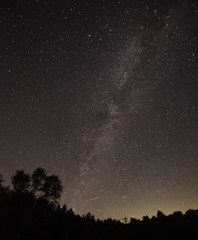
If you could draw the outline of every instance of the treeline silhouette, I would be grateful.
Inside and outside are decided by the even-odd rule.
[[[91,213],[81,216],[75,215],[72,209],[67,209],[66,205],[60,206],[59,202],[63,188],[59,177],[55,175],[48,176],[43,168],[37,168],[31,176],[20,169],[11,177],[12,187],[4,186],[2,174],[0,177],[0,239],[5,240],[52,240],[74,240],[78,239],[95,240],[116,240],[149,239],[177,239],[198,240],[198,210],[189,210],[184,214],[179,211],[167,216],[160,211],[157,212],[157,216],[150,218],[146,216],[141,220],[131,218],[128,222],[126,217],[123,222],[109,218],[105,220],[96,220]]]

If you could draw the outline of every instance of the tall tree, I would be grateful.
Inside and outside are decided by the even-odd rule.
[[[2,174],[0,174],[0,185],[1,187],[3,182],[4,182]]]
[[[42,168],[38,168],[36,169],[35,169],[31,177],[32,183],[32,190],[35,195],[41,196],[42,194],[44,184],[47,176],[45,171],[46,170]]]
[[[42,189],[44,193],[44,198],[45,198],[49,201],[51,201],[55,203],[60,199],[63,188],[60,180],[58,176],[54,175],[51,175],[46,177],[45,182]]]
[[[28,190],[30,186],[30,178],[29,174],[27,174],[23,171],[25,170],[17,170],[15,174],[15,175],[12,176],[12,181],[13,189],[17,192],[24,192],[28,191]]]
[[[0,174],[0,191],[1,193],[4,189],[3,182],[4,182],[2,174]]]

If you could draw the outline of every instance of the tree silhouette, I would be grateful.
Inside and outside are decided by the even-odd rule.
[[[35,169],[31,177],[32,183],[32,190],[34,194],[35,195],[36,195],[40,196],[42,193],[45,181],[47,176],[45,171],[46,170],[42,168],[38,168],[36,169]]]
[[[3,186],[3,182],[4,182],[2,174],[0,174],[0,193],[6,192],[4,191],[7,189],[9,189]]]
[[[0,174],[0,189],[4,188],[3,187],[3,182],[4,182],[2,174]]]
[[[12,181],[13,189],[17,192],[27,192],[30,186],[30,178],[29,174],[27,174],[23,171],[25,170],[17,170],[15,174],[15,175],[12,176]]]
[[[47,199],[47,200],[55,203],[60,199],[63,188],[60,180],[58,176],[54,175],[50,175],[45,178],[44,186],[43,184],[42,190],[44,193],[44,198]]]
[[[166,216],[163,212],[158,210],[157,212],[157,216],[158,218],[162,218]]]
[[[127,224],[128,222],[128,218],[126,216],[122,219],[124,224]]]
[[[37,168],[33,173],[31,177],[22,170],[16,172],[12,179],[13,189],[3,185],[3,178],[0,174],[0,239],[41,240],[46,239],[50,240],[59,239],[76,240],[74,239],[99,240],[112,240],[147,239],[160,240],[173,239],[197,239],[198,219],[198,210],[189,210],[184,214],[181,212],[177,211],[169,215],[166,215],[160,211],[157,212],[157,217],[150,217],[146,216],[141,220],[131,218],[129,223],[126,217],[120,221],[109,218],[105,220],[96,219],[90,212],[82,216],[75,214],[71,208],[67,209],[66,205],[61,206],[58,202],[61,196],[62,190],[62,185],[58,176],[54,175],[47,176],[45,170],[41,168]]]

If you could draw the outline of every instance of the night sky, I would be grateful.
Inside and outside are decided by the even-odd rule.
[[[64,186],[61,202],[74,209],[75,213],[84,214],[90,212],[100,219],[109,217],[121,219],[125,216],[140,218],[144,215],[156,215],[157,209],[167,214],[177,210],[183,211],[198,207],[198,80],[197,75],[198,5],[196,0],[177,1],[109,0],[75,0],[71,1],[55,0],[1,0],[0,5],[0,170],[9,185],[11,175],[18,169],[23,169],[30,173],[37,167],[44,167],[48,172],[59,175]]]

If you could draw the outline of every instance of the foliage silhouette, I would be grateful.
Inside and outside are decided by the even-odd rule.
[[[0,175],[0,239],[11,240],[77,240],[85,239],[88,240],[122,240],[145,239],[184,239],[193,240],[198,239],[198,210],[189,210],[184,214],[178,211],[166,216],[165,214],[160,211],[157,212],[157,217],[152,217],[144,216],[142,220],[131,218],[129,223],[123,222],[109,218],[105,220],[96,219],[91,213],[81,216],[74,214],[73,209],[67,209],[66,205],[60,206],[59,202],[62,191],[62,185],[60,179],[55,175],[47,176],[46,171],[38,167],[33,173],[31,177],[22,170],[17,171],[12,178],[13,189],[3,185],[4,181],[2,175]]]
[[[30,186],[30,176],[23,171],[25,170],[17,170],[15,174],[15,175],[12,176],[12,183],[13,187],[16,192],[23,192],[28,191],[28,189]]]
[[[63,187],[62,186],[61,182],[58,177],[59,176],[53,175],[49,176],[47,176],[43,185],[42,191],[44,192],[44,198],[48,200],[48,201],[52,201],[55,202],[59,199],[60,199]]]
[[[39,195],[41,195],[43,190],[43,186],[46,178],[47,177],[46,174],[45,170],[42,168],[39,168],[35,169],[31,177],[32,183],[32,189],[34,193],[34,194]]]
[[[0,174],[0,186],[2,186],[3,182],[4,182],[2,174]]]

